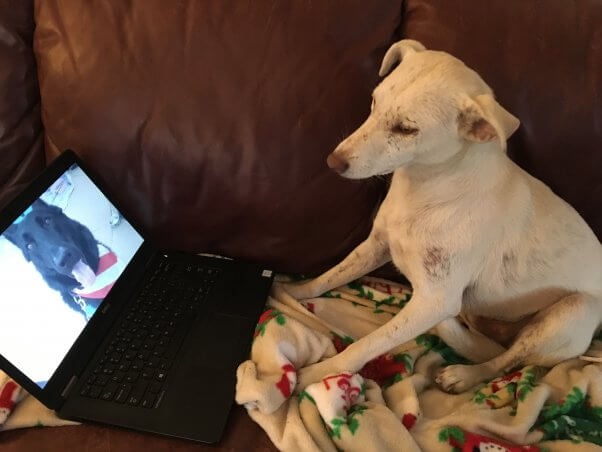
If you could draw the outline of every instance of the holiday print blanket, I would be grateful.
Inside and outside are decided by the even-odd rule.
[[[412,296],[409,288],[387,281],[367,277],[315,299],[298,302],[276,286],[256,329],[250,360],[243,362],[237,372],[236,401],[246,406],[249,414],[266,432],[279,449],[287,451],[419,451],[579,451],[602,450],[602,364],[576,359],[568,360],[551,369],[528,366],[480,385],[462,394],[452,395],[439,391],[432,381],[433,371],[442,365],[468,362],[448,347],[434,334],[424,334],[370,362],[357,374],[346,373],[325,376],[322,382],[310,386],[300,393],[295,393],[296,369],[333,355],[391,318]],[[61,419],[0,372],[0,430],[28,427],[69,425],[74,423]],[[594,339],[588,355],[602,357],[602,335]]]
[[[442,392],[433,382],[434,371],[441,366],[468,362],[429,331],[367,363],[360,372],[325,375],[321,381],[296,394],[296,370],[340,352],[349,344],[386,322],[411,299],[411,290],[407,287],[380,279],[367,277],[314,299],[297,301],[277,285],[257,326],[250,359],[239,365],[237,376],[236,401],[246,407],[251,418],[261,426],[279,450],[290,451],[464,451],[579,451],[602,450],[602,363],[575,358],[550,368],[527,366],[479,385],[464,393],[453,395]],[[602,357],[602,334],[593,339],[588,355]]]

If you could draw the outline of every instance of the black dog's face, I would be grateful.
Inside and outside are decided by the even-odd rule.
[[[13,243],[20,248],[27,260],[32,262],[49,284],[53,286],[48,279],[53,278],[61,281],[64,286],[66,278],[72,279],[72,287],[85,286],[92,282],[98,265],[98,252],[94,238],[87,228],[66,216],[61,209],[38,200],[32,206],[32,210],[18,223],[11,226],[4,235]]]

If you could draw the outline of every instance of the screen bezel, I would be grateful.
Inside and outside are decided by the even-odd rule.
[[[11,201],[0,213],[0,235],[22,214],[25,210],[49,188],[55,180],[74,164],[78,165],[83,171],[140,235],[143,239],[142,244],[122,273],[110,292],[105,298],[93,316],[82,331],[44,387],[43,389],[0,354],[0,368],[32,395],[48,407],[55,410],[59,409],[64,400],[64,393],[74,376],[79,377],[117,317],[125,301],[137,290],[144,271],[156,252],[139,226],[125,215],[120,207],[109,194],[110,193],[96,175],[86,167],[73,151],[65,150],[24,190]]]

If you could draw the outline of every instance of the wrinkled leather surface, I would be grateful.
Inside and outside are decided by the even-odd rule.
[[[501,104],[521,120],[521,126],[509,142],[509,155],[528,172],[542,180],[579,212],[602,240],[602,3],[595,0],[564,1],[554,0],[509,1],[503,0],[449,2],[432,0],[407,0],[404,36],[420,40],[429,48],[447,51],[455,55],[478,72],[494,90]]]
[[[127,2],[45,0],[37,3],[35,43],[49,155],[69,146],[78,151],[97,169],[125,207],[162,246],[218,253],[265,263],[279,270],[315,273],[336,262],[368,234],[374,209],[386,186],[378,181],[350,182],[334,175],[324,163],[328,152],[367,115],[381,57],[394,38],[401,14],[401,1],[330,1],[326,2],[253,0],[231,2],[150,0]]]
[[[8,201],[45,166],[42,150],[42,129],[39,105],[39,92],[36,75],[36,68],[32,48],[34,26],[33,15],[33,0],[0,0],[0,206]]]

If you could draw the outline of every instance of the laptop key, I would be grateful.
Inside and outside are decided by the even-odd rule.
[[[139,377],[139,373],[137,372],[131,371],[127,373],[125,377],[125,381],[129,383],[133,383],[137,381]]]
[[[142,351],[137,353],[136,358],[139,360],[143,361],[147,360],[150,355],[150,351],[148,350],[144,350]]]
[[[101,399],[106,400],[112,400],[119,386],[116,383],[110,382],[104,389],[101,394]]]
[[[138,359],[132,363],[130,369],[137,372],[141,370],[144,366],[144,362],[142,360]]]
[[[93,387],[89,385],[85,385],[80,392],[80,395],[83,396],[88,396],[92,388]]]
[[[106,375],[102,374],[97,376],[95,383],[100,386],[105,386],[108,382],[110,377]]]
[[[155,357],[151,357],[147,362],[146,365],[149,367],[154,368],[158,366],[159,364],[159,359]]]
[[[130,393],[132,388],[131,384],[126,383],[120,385],[116,392],[115,399],[113,399],[119,403],[123,403],[126,402]]]
[[[154,394],[150,393],[147,392],[143,397],[140,406],[147,408],[153,408],[155,403],[156,397]]]
[[[148,390],[151,393],[155,394],[159,393],[164,384],[160,383],[162,382],[153,381],[149,382]]]
[[[147,381],[141,380],[135,384],[127,401],[128,404],[134,405],[138,405],[142,399],[148,385]]]
[[[118,382],[116,383],[121,383],[123,380],[125,376],[125,373],[121,371],[116,371],[112,377],[111,376],[111,381]]]
[[[101,387],[97,386],[92,386],[87,396],[91,398],[97,398],[100,396],[102,389]]]

